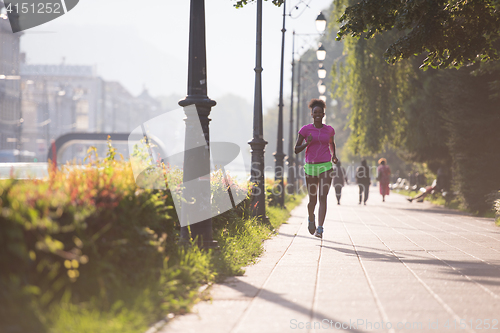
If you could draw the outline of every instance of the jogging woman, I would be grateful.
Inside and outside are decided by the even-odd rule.
[[[322,238],[324,228],[323,228],[327,207],[327,196],[332,183],[333,173],[333,164],[338,162],[336,155],[334,139],[335,131],[331,126],[322,123],[325,113],[326,104],[323,100],[317,99],[312,99],[309,103],[313,123],[304,126],[300,129],[295,147],[296,155],[306,149],[304,170],[309,198],[308,211],[308,229],[310,233],[317,237]],[[316,228],[314,212],[319,195],[318,227]]]

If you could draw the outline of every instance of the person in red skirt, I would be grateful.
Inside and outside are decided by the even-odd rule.
[[[385,196],[388,195],[390,190],[389,187],[391,171],[389,165],[388,167],[387,162],[385,158],[382,158],[378,160],[379,165],[377,169],[377,176],[378,174],[377,180],[379,181],[380,191],[381,196],[382,194],[383,202],[385,202]]]

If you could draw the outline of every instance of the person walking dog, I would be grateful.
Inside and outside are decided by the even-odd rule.
[[[333,164],[337,164],[336,150],[334,140],[335,131],[333,127],[322,123],[325,116],[326,103],[320,99],[311,99],[308,105],[311,111],[311,115],[313,123],[303,126],[299,131],[295,147],[296,155],[306,149],[305,154],[305,162],[304,169],[309,200],[308,207],[308,229],[310,233],[321,239],[324,231],[324,224],[327,208],[327,198],[332,181],[333,175]],[[316,228],[314,211],[318,200],[319,196],[318,227]]]

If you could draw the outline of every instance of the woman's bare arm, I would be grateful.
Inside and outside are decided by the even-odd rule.
[[[332,154],[332,163],[337,164],[338,160],[338,158],[336,156],[336,148],[334,140],[334,139],[333,135],[330,139],[329,146],[330,146],[330,150]]]
[[[310,135],[309,134],[308,141],[304,142],[304,138],[305,139],[301,134],[299,134],[296,142],[295,149],[294,147],[295,154],[297,154],[301,152],[309,145],[312,140],[312,136]]]

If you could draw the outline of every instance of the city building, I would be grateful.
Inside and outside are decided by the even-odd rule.
[[[94,67],[81,65],[68,65],[63,62],[58,65],[46,65],[21,63],[20,67],[23,117],[22,148],[35,153],[38,161],[46,161],[48,150],[52,141],[65,134],[73,132],[108,133],[129,133],[144,122],[161,113],[161,105],[157,100],[150,96],[146,89],[136,98],[118,82],[112,81],[105,81],[97,75]],[[85,158],[88,146],[92,143],[77,142],[64,151],[63,160],[71,160],[75,158],[80,162]],[[126,154],[126,144],[115,143],[122,153]],[[105,145],[95,144],[102,153],[102,149],[106,149]]]
[[[46,161],[49,149],[53,141],[65,134],[73,132],[100,133],[128,133],[153,117],[161,113],[161,104],[150,96],[146,89],[138,96],[134,96],[118,82],[107,82],[98,76],[93,66],[66,64],[64,60],[59,64],[29,64],[25,61],[26,55],[20,52],[20,39],[23,33],[12,33],[11,23],[17,24],[15,15],[7,15],[3,2],[0,2],[0,162],[21,162]],[[68,147],[64,153],[64,160],[84,160],[88,146],[96,143],[78,142]]]
[[[21,63],[20,72],[22,80],[22,108],[24,117],[22,140],[24,149],[35,152],[39,160],[46,160],[47,150],[52,141],[64,134],[75,132],[102,132],[104,120],[102,115],[103,105],[104,81],[97,76],[92,66],[74,65],[66,65],[64,62],[58,65],[42,65]]]
[[[21,90],[19,69],[20,61],[20,38],[23,33],[13,33],[3,4],[4,3],[0,2],[0,150],[1,152],[0,161],[19,161],[21,154],[21,135],[23,119],[21,111]]]
[[[114,133],[125,133],[130,132],[132,128],[131,115],[134,111],[134,97],[118,82],[113,81],[104,83],[104,100],[103,104],[104,106],[103,119],[104,117],[103,126],[103,132]]]

